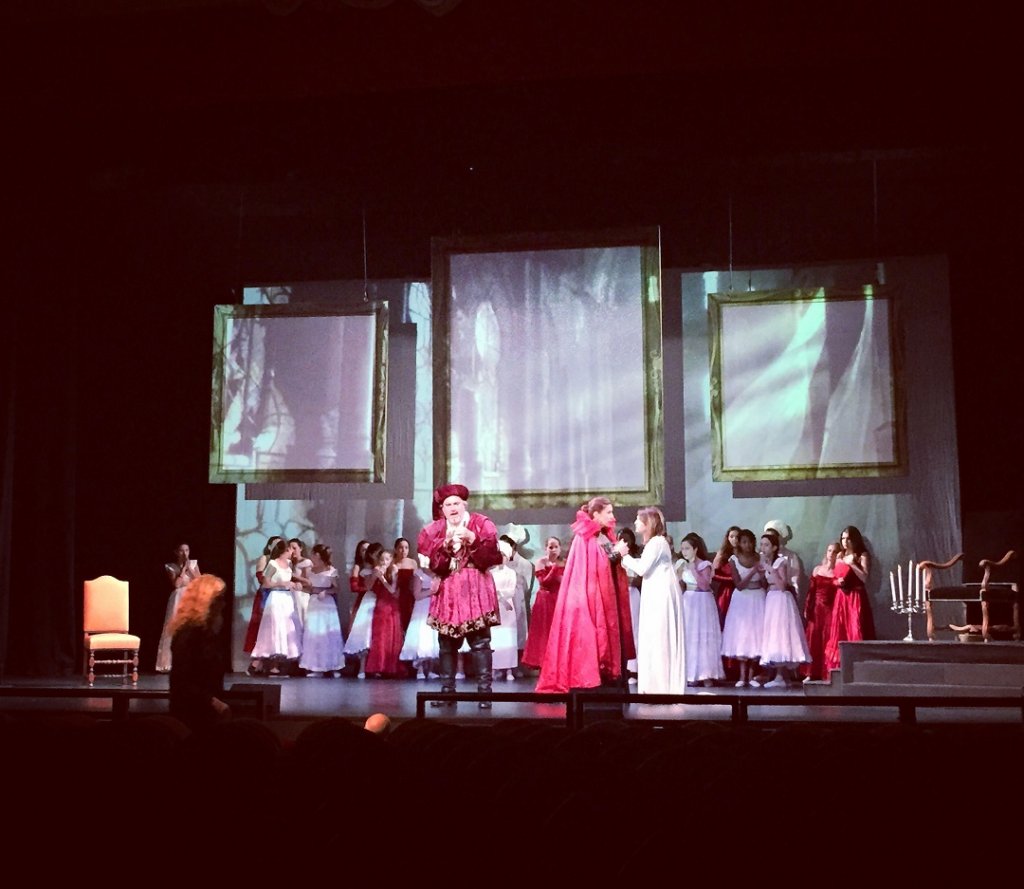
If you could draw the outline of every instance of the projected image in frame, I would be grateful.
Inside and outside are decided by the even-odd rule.
[[[904,473],[903,410],[895,336],[893,300],[868,285],[855,295],[821,289],[710,294],[713,473],[714,480],[777,480],[898,475]]]
[[[457,480],[471,489],[475,505],[491,508],[571,506],[594,494],[609,494],[625,505],[661,501],[663,478],[660,264],[657,228],[626,232],[434,241],[435,425],[435,482]]]
[[[364,309],[340,309],[301,303],[274,305],[228,305],[215,307],[214,365],[210,469],[211,482],[378,482],[384,480],[387,343],[387,303],[379,302]]]

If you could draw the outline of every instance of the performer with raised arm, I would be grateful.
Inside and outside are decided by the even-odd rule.
[[[417,550],[428,558],[430,570],[441,579],[433,596],[427,622],[438,631],[440,672],[443,692],[454,692],[458,650],[464,638],[468,643],[477,677],[478,692],[490,692],[492,687],[492,653],[490,645],[490,627],[500,624],[495,586],[488,569],[502,563],[496,527],[488,517],[468,511],[469,490],[461,484],[447,484],[438,488],[433,495],[434,521],[422,530],[418,539]],[[490,709],[490,701],[482,701],[479,708]],[[435,707],[449,702],[432,702]]]

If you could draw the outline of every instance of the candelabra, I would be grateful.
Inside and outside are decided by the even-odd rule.
[[[908,587],[905,592],[902,568],[902,564],[898,565],[895,573],[890,570],[890,581],[892,597],[891,611],[900,614],[907,614],[908,631],[903,641],[910,642],[914,641],[912,622],[913,615],[924,612],[926,594],[924,588],[924,577],[920,565],[910,560],[907,565],[907,577]]]
[[[912,624],[912,619],[915,614],[924,612],[924,603],[917,599],[909,599],[901,601],[894,602],[889,609],[898,614],[907,614],[908,629],[907,634],[902,641],[910,642],[915,641],[914,638]]]

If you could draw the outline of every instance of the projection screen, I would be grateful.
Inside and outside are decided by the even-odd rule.
[[[343,309],[306,303],[267,305],[216,305],[215,322],[210,467],[210,481],[232,483],[277,482],[380,482],[384,480],[387,376],[387,303],[382,301],[360,309]]]
[[[840,293],[821,289],[708,294],[712,350],[711,361],[713,473],[714,480],[775,480],[898,475],[906,471],[903,440],[904,416],[894,318],[894,300],[867,285],[858,293]]]
[[[474,505],[498,509],[575,505],[590,496],[608,493],[620,504],[660,503],[663,482],[661,301],[658,229],[626,232],[433,241],[435,397],[435,482],[458,481],[471,489]]]

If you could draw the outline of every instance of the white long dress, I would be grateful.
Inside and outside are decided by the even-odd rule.
[[[639,693],[666,694],[683,694],[686,690],[686,639],[684,609],[682,592],[673,568],[669,546],[664,536],[655,536],[647,542],[639,558],[624,556],[622,562],[625,567],[643,578],[637,638],[637,689]]]
[[[310,593],[303,589],[298,589],[293,591],[298,617],[300,622],[300,626],[304,626],[305,618],[310,598]],[[296,576],[306,576],[312,567],[312,561],[307,558],[299,561],[293,565],[293,574]]]
[[[271,560],[264,571],[264,580],[268,593],[255,645],[252,652],[252,658],[283,657],[287,659],[297,659],[301,652],[301,625],[292,590],[289,586],[292,575],[291,568],[283,568]]]
[[[372,639],[372,632],[373,614],[376,603],[376,595],[370,588],[363,595],[352,621],[344,647],[344,653],[348,655],[359,655],[370,650]],[[361,578],[364,584],[373,583],[367,580],[373,574],[372,570],[365,569],[361,573]]]
[[[677,563],[680,581],[685,585],[683,596],[687,660],[687,681],[692,682],[725,678],[721,655],[722,634],[716,600],[711,589],[688,589],[698,585],[697,572],[711,568],[711,562],[703,559],[692,566],[684,562]]]
[[[337,608],[336,595],[338,572],[333,566],[322,572],[312,572],[309,576],[311,584],[303,627],[301,667],[312,672],[330,672],[342,669],[344,665],[343,644],[340,621]]]
[[[518,666],[518,635],[516,603],[517,594],[521,591],[522,585],[519,574],[507,564],[491,567],[490,573],[494,581],[498,599],[498,610],[500,618],[500,626],[491,627],[492,670],[511,670]]]
[[[635,581],[637,573],[627,567],[626,571],[629,582],[629,600],[634,646],[634,650],[638,652],[640,647],[639,636],[639,621],[641,597],[641,591]],[[628,673],[636,674],[638,670],[637,658],[628,659],[626,668]]]
[[[184,586],[173,589],[169,596],[165,612],[165,617],[161,634],[158,645],[155,668],[157,672],[165,673],[170,671],[172,666],[171,649],[171,635],[167,630],[179,604]],[[167,563],[165,567],[169,573],[176,573],[180,578],[181,566],[175,563]]]
[[[762,663],[778,666],[793,666],[811,661],[810,653],[807,645],[804,627],[795,598],[788,589],[771,588],[767,591],[764,613],[764,624],[761,659]],[[780,572],[785,568],[788,572],[788,562],[785,556],[779,555],[772,567],[774,571]]]
[[[534,568],[531,562],[515,551],[509,565],[516,573],[520,581],[514,602],[517,624],[517,642],[518,650],[525,648],[525,643],[528,631],[528,624],[532,591],[534,584]]]
[[[402,652],[398,656],[399,661],[412,661],[412,665],[417,668],[422,667],[438,656],[437,631],[427,623],[427,616],[430,612],[430,586],[432,579],[429,573],[418,567],[413,574],[416,589],[409,624],[405,631],[405,640],[402,646]]]
[[[763,586],[743,588],[737,588],[733,590],[722,634],[722,654],[727,657],[749,659],[755,659],[761,657],[763,635],[766,592]],[[735,566],[741,580],[745,580],[753,572],[757,571],[757,564],[747,569],[733,555],[730,559],[730,563]]]

